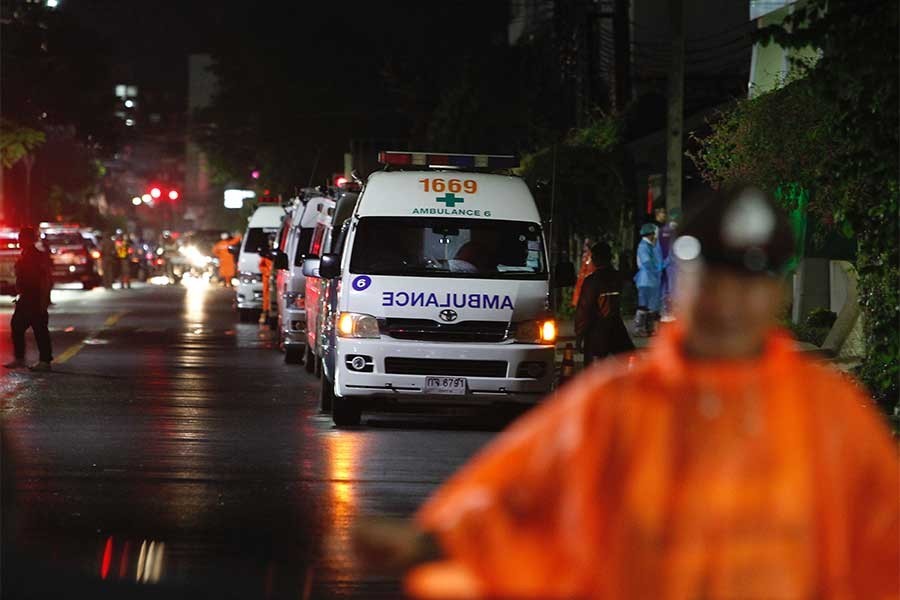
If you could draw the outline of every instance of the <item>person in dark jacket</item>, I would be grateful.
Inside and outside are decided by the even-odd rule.
[[[576,335],[584,338],[584,363],[586,367],[593,360],[632,350],[634,346],[621,318],[620,304],[623,282],[619,272],[611,265],[611,250],[607,243],[598,243],[591,248],[592,261],[596,270],[584,280],[576,311],[575,320]]]
[[[33,228],[25,227],[19,234],[19,243],[22,253],[15,265],[16,283],[18,298],[11,321],[11,329],[15,360],[3,366],[10,369],[25,367],[25,333],[29,327],[33,330],[39,352],[39,362],[29,368],[34,371],[51,371],[52,349],[48,325],[49,321],[48,310],[52,285],[52,263],[48,254],[37,249],[35,245],[37,237]]]

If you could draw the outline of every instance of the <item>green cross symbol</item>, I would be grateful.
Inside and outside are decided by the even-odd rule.
[[[440,197],[436,198],[436,201],[445,203],[445,206],[450,208],[454,207],[456,203],[463,203],[465,199],[456,196],[452,193],[446,193],[444,197]]]

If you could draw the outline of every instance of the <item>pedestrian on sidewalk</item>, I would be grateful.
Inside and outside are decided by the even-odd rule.
[[[789,222],[759,189],[710,192],[709,203],[672,245],[680,265],[676,323],[667,326],[630,368],[613,362],[587,371],[502,434],[438,490],[419,511],[412,526],[395,522],[359,523],[354,538],[361,557],[389,565],[427,560],[406,575],[407,592],[417,598],[543,598],[688,600],[693,598],[892,599],[900,598],[900,509],[896,446],[873,404],[845,375],[804,355],[777,325],[783,306],[784,269],[792,255],[793,237]]]
[[[584,279],[575,315],[575,333],[583,339],[584,365],[586,368],[593,360],[632,350],[634,346],[621,318],[621,295],[623,281],[619,273],[612,265],[612,253],[608,243],[600,242],[591,247],[591,258],[595,271]]]
[[[49,254],[38,250],[35,245],[37,238],[34,228],[26,227],[20,231],[18,238],[22,254],[15,264],[16,286],[18,296],[11,322],[11,332],[14,351],[14,360],[4,366],[9,369],[26,367],[25,333],[28,329],[32,329],[39,351],[39,362],[29,367],[33,371],[51,371],[52,349],[49,331],[49,308],[52,288],[52,264]]]
[[[661,308],[661,278],[664,265],[660,260],[656,245],[657,227],[651,223],[646,223],[641,227],[640,234],[642,238],[638,247],[636,263],[638,271],[635,275],[634,280],[638,290],[638,305],[634,321],[634,332],[636,336],[646,337],[653,334],[655,330],[655,324]]]

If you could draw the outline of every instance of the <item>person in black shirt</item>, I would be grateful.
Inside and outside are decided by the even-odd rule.
[[[10,369],[25,367],[25,333],[29,327],[33,330],[39,352],[39,362],[29,368],[34,371],[50,371],[52,358],[51,340],[48,327],[49,319],[48,308],[50,304],[50,294],[52,287],[52,263],[48,254],[37,249],[35,245],[36,237],[34,228],[26,227],[19,234],[19,243],[22,253],[15,265],[16,283],[18,298],[11,321],[11,328],[15,359],[3,366]]]
[[[576,334],[584,339],[584,365],[589,365],[593,360],[616,354],[633,350],[634,346],[621,318],[620,301],[623,283],[619,273],[611,264],[611,249],[606,243],[598,243],[591,248],[591,254],[596,270],[584,280],[575,315],[575,326]]]

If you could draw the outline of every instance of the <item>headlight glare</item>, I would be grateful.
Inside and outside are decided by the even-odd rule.
[[[558,331],[556,323],[553,319],[547,319],[543,320],[535,320],[525,321],[518,324],[516,329],[515,340],[520,343],[547,344],[551,344],[555,343],[557,337]]]
[[[337,330],[339,337],[346,338],[379,338],[380,334],[377,321],[373,316],[358,313],[342,312],[337,316]]]

